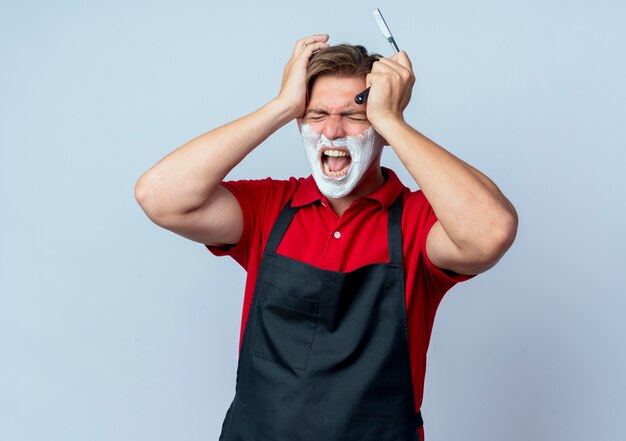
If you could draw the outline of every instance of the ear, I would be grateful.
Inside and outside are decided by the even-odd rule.
[[[299,132],[301,133],[302,122],[302,118],[296,118],[296,122],[298,127]]]

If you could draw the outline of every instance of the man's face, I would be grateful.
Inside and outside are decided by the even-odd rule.
[[[298,121],[309,162],[316,182],[320,191],[328,197],[339,198],[350,193],[365,175],[374,173],[379,166],[380,153],[383,145],[382,139],[367,120],[365,106],[356,104],[354,97],[365,89],[365,78],[352,77],[320,76],[313,84],[304,117]]]
[[[350,136],[357,136],[361,134],[371,125],[367,119],[365,106],[356,104],[354,98],[366,88],[364,78],[352,77],[339,77],[327,75],[316,78],[311,89],[309,101],[302,122],[309,125],[317,132],[324,135],[330,140]]]

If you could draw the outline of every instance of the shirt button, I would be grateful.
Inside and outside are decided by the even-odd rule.
[[[339,231],[335,231],[337,232],[334,232],[334,236],[337,240],[338,239],[341,237],[341,233]]]

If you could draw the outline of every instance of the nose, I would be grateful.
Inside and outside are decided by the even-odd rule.
[[[331,140],[345,137],[346,133],[343,126],[343,117],[340,115],[330,115],[325,122],[324,127],[322,132],[325,137]]]

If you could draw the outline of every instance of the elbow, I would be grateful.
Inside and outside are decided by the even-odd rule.
[[[496,264],[510,248],[515,240],[517,233],[519,221],[517,213],[513,207],[497,224],[492,230],[491,239],[488,243],[487,249],[483,254],[488,262],[492,264]]]
[[[513,210],[505,214],[500,216],[478,230],[475,230],[468,235],[463,247],[459,247],[462,258],[466,263],[465,267],[460,271],[458,269],[450,268],[459,273],[466,274],[476,274],[484,272],[496,265],[512,245],[516,237],[518,226],[518,217],[516,212]]]
[[[148,183],[146,181],[145,174],[139,178],[134,187],[134,195],[135,199],[148,218],[157,225],[161,225],[160,217],[154,206],[154,199],[151,195],[153,194]]]
[[[143,201],[145,201],[145,190],[142,184],[142,177],[140,177],[137,181],[134,188],[134,195],[135,199],[139,205],[143,207]]]
[[[149,194],[150,190],[146,182],[145,175],[144,175],[138,179],[135,185],[134,190],[134,195],[135,199],[144,211],[147,211],[147,207],[150,199]]]
[[[500,236],[500,242],[501,246],[505,248],[505,251],[509,249],[513,243],[516,237],[518,229],[519,221],[517,212],[511,204],[510,210],[505,218],[502,228]]]

